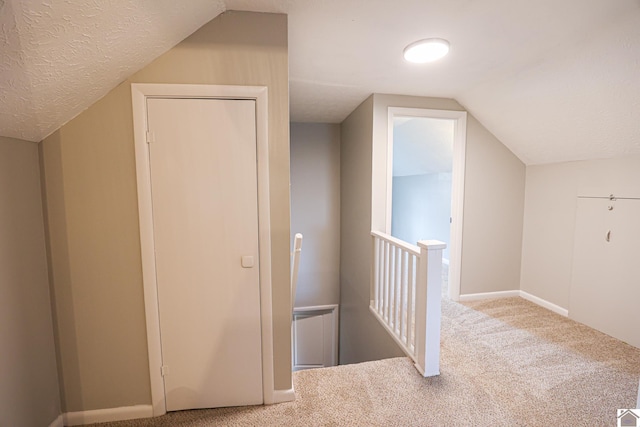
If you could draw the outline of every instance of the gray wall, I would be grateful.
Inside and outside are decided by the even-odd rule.
[[[462,107],[455,100],[447,99],[374,94],[343,122],[341,141],[341,296],[340,363],[351,363],[401,355],[400,350],[369,312],[371,253],[370,229],[384,229],[386,218],[386,179],[383,174],[372,174],[372,170],[386,170],[387,112],[389,106],[438,109],[462,111]],[[525,180],[525,165],[478,122],[472,115],[468,114],[461,277],[461,294],[519,289]]]
[[[60,415],[60,401],[53,332],[41,199],[38,148],[37,144],[8,138],[0,137],[0,426],[38,427],[47,426]]]
[[[605,159],[527,166],[522,259],[521,289],[536,296],[566,309],[569,309],[569,296],[571,277],[577,194],[583,190],[596,189],[605,194],[631,192],[637,194],[640,183],[640,156],[632,156],[623,158]]]
[[[55,292],[55,305],[63,411],[68,412],[151,404],[139,232],[131,91],[130,83],[152,83],[254,85],[268,86],[269,177],[271,218],[274,374],[276,390],[291,389],[291,340],[288,70],[287,15],[244,12],[225,12],[131,77],[42,142],[43,166],[46,186],[47,228],[49,233],[52,285]]]
[[[302,233],[304,237],[297,286],[296,307],[332,304],[338,304],[340,299],[340,124],[292,123],[290,132],[291,146],[291,234]]]
[[[520,271],[525,179],[525,165],[468,112],[467,121],[465,178],[460,294],[469,294],[519,289]],[[450,99],[374,94],[373,170],[386,170],[386,154],[388,118],[388,106],[464,111],[463,107],[454,100]],[[383,229],[385,223],[386,181],[383,174],[374,174],[372,210],[372,224],[377,229]]]
[[[341,258],[340,279],[341,283],[340,308],[340,364],[354,363],[403,355],[403,353],[369,311],[370,285],[371,240],[372,162],[373,114],[373,95],[360,105],[341,125],[341,229],[340,242]]]
[[[467,118],[467,141],[462,254],[461,271],[461,294],[469,294],[520,289],[520,277],[525,184],[525,165],[478,121],[470,113]]]

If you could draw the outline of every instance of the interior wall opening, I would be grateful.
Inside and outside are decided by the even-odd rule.
[[[459,299],[459,253],[461,246],[463,176],[464,166],[464,148],[466,117],[465,112],[401,108],[393,108],[389,109],[389,130],[387,180],[387,233],[402,240],[415,245],[419,240],[438,240],[446,243],[447,247],[443,252],[443,287],[449,297],[455,300]]]

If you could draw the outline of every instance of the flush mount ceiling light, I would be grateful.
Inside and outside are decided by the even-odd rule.
[[[447,40],[436,38],[430,38],[417,41],[407,46],[404,50],[404,56],[405,60],[415,63],[425,63],[435,61],[445,56],[449,50],[449,43]]]

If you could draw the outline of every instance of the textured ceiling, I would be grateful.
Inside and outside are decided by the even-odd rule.
[[[118,84],[224,10],[223,1],[203,0],[176,1],[172,0],[130,0],[108,1],[84,0],[5,0],[0,12],[0,135],[35,141],[40,140],[98,100]]]
[[[225,9],[288,13],[289,21],[291,121],[340,122],[366,97],[374,92],[455,98],[527,164],[640,154],[640,0],[539,0],[530,2],[507,0],[191,0],[183,2],[164,0],[122,0],[115,2],[83,0],[0,0],[0,134],[37,142],[97,100],[116,85]],[[402,48],[414,40],[429,37],[443,37],[451,42],[451,53],[440,62],[416,66],[402,61]]]

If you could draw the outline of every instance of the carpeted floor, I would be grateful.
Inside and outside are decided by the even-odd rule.
[[[187,427],[222,426],[547,426],[616,426],[616,409],[635,407],[640,370],[640,350],[518,298],[510,298],[459,304],[443,299],[441,376],[423,379],[405,357],[301,372],[294,373],[295,402],[266,406],[175,412],[158,418],[102,424],[111,427],[141,427],[164,426]]]

